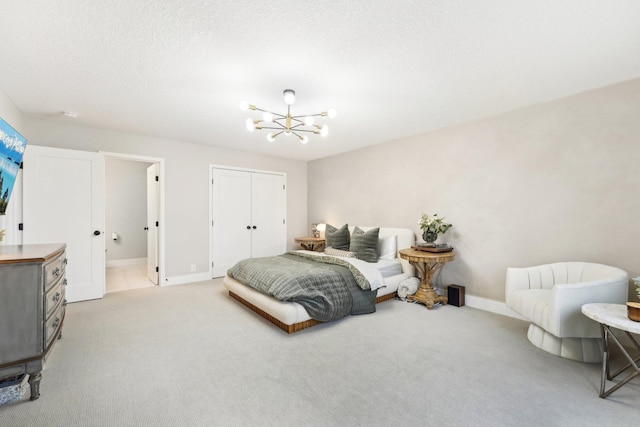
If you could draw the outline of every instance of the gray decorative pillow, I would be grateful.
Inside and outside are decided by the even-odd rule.
[[[377,249],[379,230],[379,228],[375,228],[365,232],[358,227],[355,227],[351,239],[349,251],[357,253],[357,258],[372,263],[376,263],[378,260]]]
[[[357,255],[353,252],[346,251],[337,249],[331,247],[327,247],[324,252],[326,255],[338,257],[353,258],[357,258]]]
[[[326,224],[325,233],[326,247],[331,247],[335,249],[343,250],[348,251],[350,243],[350,236],[348,227],[348,223],[344,225],[338,229],[330,224]]]

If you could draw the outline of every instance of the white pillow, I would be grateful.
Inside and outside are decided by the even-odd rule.
[[[397,236],[395,235],[389,236],[379,237],[378,242],[378,258],[385,260],[395,260],[397,252]]]

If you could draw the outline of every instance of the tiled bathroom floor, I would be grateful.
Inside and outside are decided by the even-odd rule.
[[[146,277],[146,263],[141,263],[132,265],[108,267],[106,269],[106,293],[134,289],[156,286]]]

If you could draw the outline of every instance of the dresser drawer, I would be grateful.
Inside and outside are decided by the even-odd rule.
[[[60,277],[64,276],[67,261],[66,256],[66,252],[63,252],[49,262],[44,266],[45,290],[48,290]]]
[[[59,304],[57,308],[54,312],[49,318],[46,322],[45,331],[45,349],[48,348],[52,341],[58,336],[58,332],[64,318],[65,310],[64,304]]]
[[[44,304],[45,314],[44,319],[48,319],[53,312],[59,304],[61,304],[64,299],[65,294],[64,277],[61,277],[53,286],[48,290],[45,296],[45,300]]]

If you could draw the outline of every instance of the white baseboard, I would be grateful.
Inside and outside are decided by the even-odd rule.
[[[146,257],[144,258],[125,259],[115,260],[106,260],[106,264],[105,262],[106,267],[119,267],[132,265],[145,264],[147,263],[147,259]]]
[[[522,320],[527,320],[506,306],[506,303],[480,297],[469,295],[465,295],[465,305],[469,306],[469,307],[491,312],[502,315],[511,317]],[[202,273],[192,274],[180,276],[167,277],[161,285],[164,286],[170,286],[205,281],[212,279],[211,272],[206,272]]]
[[[527,320],[515,312],[506,306],[506,303],[496,301],[480,297],[469,295],[465,295],[465,304],[470,307],[487,311],[502,315],[508,316],[522,320]]]
[[[211,280],[211,272],[204,272],[202,273],[198,273],[180,276],[166,277],[165,281],[160,286],[169,286],[185,284],[190,283]]]

